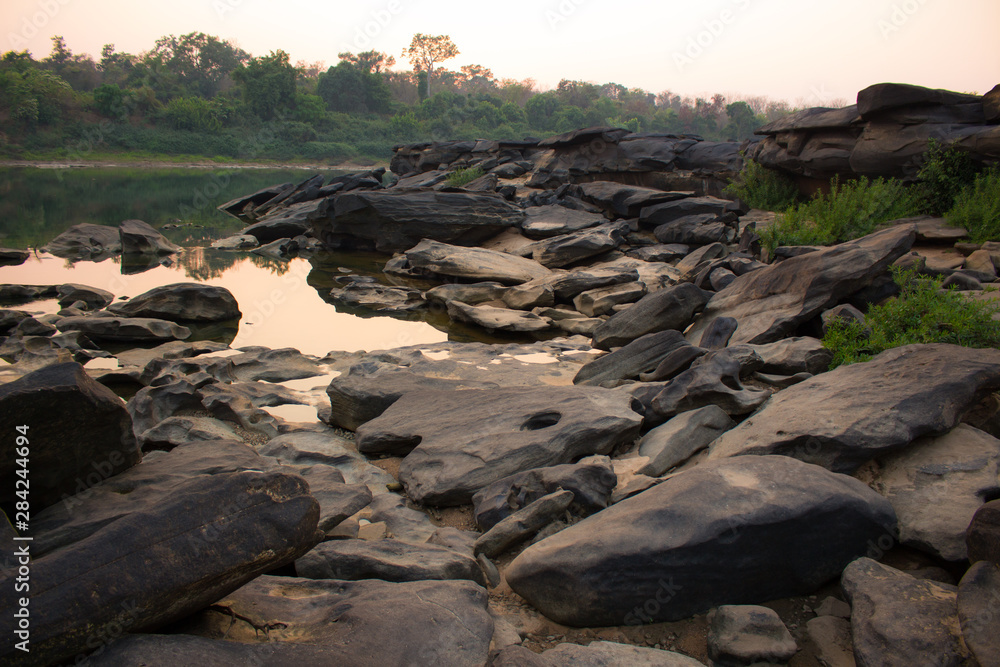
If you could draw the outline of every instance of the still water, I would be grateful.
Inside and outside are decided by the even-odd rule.
[[[108,290],[118,297],[135,296],[154,287],[179,282],[194,282],[225,287],[235,295],[243,314],[233,346],[293,347],[307,354],[322,355],[332,351],[372,350],[445,341],[450,336],[446,317],[431,312],[414,321],[339,312],[323,298],[333,286],[335,277],[352,273],[384,278],[379,269],[387,257],[323,253],[310,258],[283,262],[248,253],[210,250],[211,241],[234,234],[245,225],[214,208],[223,202],[276,183],[302,181],[317,173],[310,171],[222,170],[206,172],[202,169],[11,169],[0,170],[0,247],[38,248],[74,224],[85,222],[117,226],[124,219],[139,218],[155,226],[182,225],[162,232],[185,251],[150,266],[123,265],[120,256],[99,262],[72,262],[35,250],[24,265],[0,268],[0,283],[43,285],[73,282]],[[16,306],[29,312],[50,313],[60,309],[53,299]],[[469,339],[469,334],[451,330],[452,338]]]

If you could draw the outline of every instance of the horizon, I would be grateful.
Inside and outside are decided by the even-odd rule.
[[[483,23],[480,12],[470,17],[455,0],[388,0],[344,7],[315,7],[301,0],[292,0],[279,6],[260,0],[179,0],[168,7],[106,0],[99,14],[81,0],[16,0],[0,8],[0,17],[6,27],[3,51],[27,49],[38,61],[50,54],[52,36],[61,35],[72,52],[99,59],[103,44],[114,44],[117,51],[135,54],[150,50],[157,38],[203,31],[258,56],[283,49],[293,62],[337,64],[339,52],[381,51],[397,58],[393,71],[410,71],[402,51],[415,33],[450,35],[461,55],[438,65],[451,71],[473,63],[490,69],[498,79],[534,79],[538,91],[554,89],[562,79],[619,84],[657,94],[666,90],[683,97],[763,96],[802,107],[854,102],[858,91],[876,83],[893,82],[983,94],[1000,81],[1000,44],[990,33],[1000,22],[1000,4],[990,0],[959,0],[946,5],[929,0],[877,1],[846,0],[836,5],[814,3],[806,8],[789,0],[719,0],[700,4],[670,0],[637,13],[648,20],[636,21],[627,9],[642,6],[635,0],[620,0],[614,4],[624,29],[639,34],[610,37],[604,3],[593,0],[552,0],[541,4],[512,0],[501,13],[489,17],[491,34],[510,35],[498,45],[482,37]],[[271,16],[275,11],[290,17],[295,26],[307,25],[303,34],[293,33]],[[524,46],[545,40],[546,48],[538,53]],[[432,18],[418,10],[435,7]],[[817,35],[817,24],[828,28]]]

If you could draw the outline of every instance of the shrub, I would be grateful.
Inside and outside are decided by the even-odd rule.
[[[448,174],[447,181],[448,185],[452,187],[463,187],[474,180],[484,175],[483,170],[478,166],[473,168],[459,168]]]
[[[866,177],[842,184],[836,176],[831,182],[829,194],[818,192],[810,201],[789,209],[785,214],[779,215],[773,225],[764,230],[762,236],[764,244],[772,250],[779,245],[831,245],[871,234],[883,223],[916,215],[920,211],[918,197],[899,181],[895,179],[869,181]]]
[[[965,228],[974,242],[996,241],[1000,239],[1000,168],[993,168],[977,176],[973,183],[963,188],[955,198],[953,207],[946,213],[946,218],[950,224]]]
[[[783,211],[799,202],[799,190],[795,182],[785,174],[765,167],[753,160],[746,159],[742,170],[730,183],[725,190],[726,194],[739,198],[752,208],[773,211]]]
[[[950,343],[976,348],[995,347],[1000,345],[1000,322],[991,318],[1000,308],[1000,304],[975,301],[967,298],[959,292],[941,289],[942,278],[918,277],[913,270],[905,271],[893,268],[893,277],[902,290],[899,296],[869,308],[864,323],[836,321],[831,325],[823,339],[823,345],[835,353],[831,367],[865,361],[885,350],[905,345],[921,343]]]
[[[919,181],[917,188],[920,198],[920,206],[925,212],[935,215],[940,215],[952,208],[959,192],[974,181],[979,170],[976,164],[968,154],[955,148],[944,149],[939,142],[931,138],[927,152],[924,156],[924,163],[918,175]]]

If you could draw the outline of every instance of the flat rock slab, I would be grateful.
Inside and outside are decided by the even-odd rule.
[[[740,667],[757,663],[784,663],[791,659],[798,650],[798,646],[776,612],[770,608],[751,605],[724,605],[709,613],[708,618],[710,626],[708,638],[709,654],[715,667]]]
[[[452,505],[468,502],[476,491],[502,478],[526,470],[567,463],[591,454],[606,454],[618,445],[630,442],[637,436],[642,417],[632,410],[632,398],[626,394],[594,387],[548,387],[436,392],[407,393],[377,418],[357,429],[358,450],[367,454],[409,452],[402,462],[399,476],[411,500],[428,505]]]
[[[772,599],[809,594],[840,573],[847,563],[867,551],[869,541],[895,532],[895,517],[889,503],[858,480],[789,458],[744,456],[730,460],[699,464],[525,549],[509,566],[505,576],[510,587],[550,619],[569,626],[602,626],[680,620],[722,604],[757,604]]]
[[[230,291],[223,287],[191,283],[178,283],[158,287],[123,302],[117,302],[108,307],[109,311],[126,318],[138,317],[160,319],[178,322],[191,321],[209,322],[230,320],[242,317],[236,300]]]
[[[711,299],[699,319],[688,333],[688,339],[696,344],[716,317],[733,317],[739,324],[730,344],[749,343],[761,344],[773,342],[793,334],[799,326],[850,295],[869,285],[875,278],[885,273],[890,265],[909,250],[915,239],[914,225],[899,225],[863,238],[797,257],[740,276]]]
[[[817,464],[838,472],[852,472],[864,463],[882,454],[902,448],[920,436],[947,432],[987,393],[1000,387],[1000,351],[971,349],[947,344],[905,346],[886,351],[868,362],[843,366],[800,383],[776,394],[756,413],[713,443],[708,458],[715,459],[745,454],[782,454]]]
[[[661,332],[648,334],[628,343],[624,346],[594,360],[582,367],[574,379],[575,384],[580,385],[599,386],[603,384],[611,386],[621,380],[638,379],[640,375],[655,370],[666,357],[680,348],[689,346],[683,335],[676,330],[666,330]]]
[[[996,631],[997,605],[1000,600],[1000,568],[995,564],[985,560],[974,564],[963,577],[959,585],[957,601],[959,617],[963,638],[980,665],[991,665],[1000,664],[1000,639]]]
[[[387,492],[386,485],[394,482],[393,477],[379,468],[370,464],[366,458],[359,454],[351,442],[331,432],[320,433],[304,432],[282,434],[272,439],[258,449],[259,454],[263,457],[275,460],[280,463],[298,467],[325,466],[337,470],[349,487],[356,485],[366,485],[372,494],[383,494]],[[343,489],[353,495],[349,489]]]
[[[521,646],[508,646],[493,660],[492,667],[704,667],[703,663],[679,653],[644,647],[604,641],[595,641],[586,646],[575,644],[563,643],[540,654],[535,653]]]
[[[735,423],[723,409],[713,404],[699,409],[682,413],[647,433],[639,442],[639,455],[649,459],[638,472],[642,474],[654,477],[660,476],[708,446],[723,433],[733,427]]]
[[[496,281],[509,285],[518,284],[549,275],[550,270],[533,260],[502,252],[480,248],[467,248],[425,239],[405,252],[405,257],[412,269],[424,273],[476,281]]]
[[[301,577],[312,579],[334,579],[355,581],[365,579],[376,579],[395,582],[431,580],[471,580],[485,587],[486,581],[479,566],[471,556],[445,547],[428,544],[412,544],[392,539],[370,541],[357,539],[327,541],[317,546],[295,562],[296,573]]]
[[[128,341],[157,341],[182,340],[191,336],[191,329],[169,321],[153,318],[129,318],[90,316],[75,316],[59,319],[56,324],[60,331],[80,331],[93,340]]]
[[[473,324],[491,331],[497,331],[527,333],[545,331],[552,327],[552,321],[548,318],[525,311],[494,307],[485,305],[473,306],[455,301],[447,302],[447,313],[453,320]]]
[[[930,657],[935,665],[959,666],[969,664],[970,652],[962,637],[958,616],[957,587],[925,579],[918,579],[868,558],[860,558],[844,569],[841,585],[852,607],[851,624],[855,657],[859,665],[878,665],[886,667],[908,667],[927,664]]]
[[[674,330],[683,331],[708,302],[709,294],[689,282],[680,285],[652,291],[630,307],[614,315],[596,329],[593,336],[594,346],[603,349],[622,346],[642,336],[666,330]]]
[[[606,223],[607,219],[601,214],[571,209],[560,205],[547,205],[525,209],[526,217],[520,227],[526,235],[532,238],[547,238],[578,231]]]
[[[609,214],[619,218],[636,218],[644,208],[655,204],[683,199],[690,197],[692,193],[688,192],[670,192],[644,187],[627,185],[612,181],[596,181],[580,185],[585,199],[589,200]]]

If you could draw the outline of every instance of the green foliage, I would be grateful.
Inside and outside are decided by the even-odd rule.
[[[215,116],[213,106],[211,102],[202,98],[190,98],[182,97],[171,100],[162,112],[162,116],[167,125],[174,129],[202,132],[218,131],[222,126],[220,120]]]
[[[870,182],[865,176],[842,184],[836,176],[831,182],[829,193],[818,192],[810,201],[801,204],[778,216],[774,224],[763,231],[762,238],[765,246],[772,250],[779,245],[831,245],[862,237],[875,231],[883,223],[916,215],[920,210],[919,197],[898,180],[880,178]]]
[[[743,169],[730,183],[725,190],[726,194],[740,199],[752,208],[771,211],[783,211],[796,204],[799,199],[799,190],[793,179],[778,171],[769,169],[750,159],[745,159]]]
[[[1000,241],[1000,168],[994,167],[984,172],[975,178],[974,182],[962,189],[955,198],[954,204],[945,216],[949,223],[966,229],[974,242]]]
[[[483,176],[485,172],[479,167],[471,168],[459,168],[449,173],[447,179],[447,184],[452,187],[463,187],[474,180]]]
[[[383,77],[379,74],[371,72],[360,66],[345,60],[320,75],[317,86],[317,94],[323,99],[330,110],[345,113],[386,113],[391,105],[391,93]]]
[[[836,321],[830,326],[823,340],[823,345],[834,352],[834,359],[830,367],[866,361],[886,350],[905,345],[923,343],[948,343],[977,348],[1000,347],[1000,323],[992,318],[1000,309],[1000,304],[969,299],[957,291],[941,289],[942,278],[918,277],[915,272],[893,269],[893,276],[902,291],[897,297],[869,308],[864,323]]]
[[[280,50],[263,57],[253,58],[243,67],[233,72],[233,77],[244,85],[244,99],[248,108],[262,120],[271,120],[294,105],[295,98],[297,70],[290,64],[288,54]]]
[[[954,147],[945,150],[940,143],[931,138],[928,149],[924,156],[924,163],[918,175],[919,180],[918,189],[921,199],[921,206],[929,214],[940,215],[951,209],[959,192],[973,182],[979,169],[969,154]]]
[[[106,117],[113,118],[120,118],[124,109],[124,93],[117,85],[111,84],[104,84],[94,90],[93,95],[95,107],[100,114]]]

